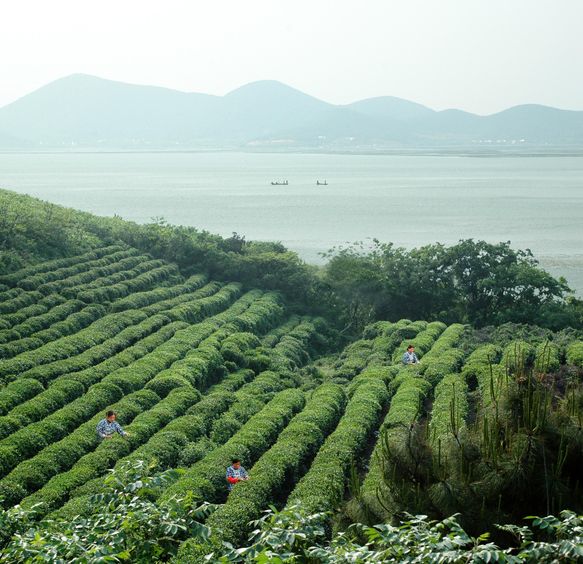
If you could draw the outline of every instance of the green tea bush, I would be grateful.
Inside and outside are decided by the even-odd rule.
[[[287,388],[296,386],[300,383],[298,377],[292,373],[284,374],[271,371],[267,371],[260,374],[252,381],[244,386],[235,394],[233,403],[226,412],[213,422],[210,432],[210,438],[214,443],[222,444],[235,434],[248,419],[260,411],[267,402],[273,398],[275,394]]]
[[[142,307],[141,309],[150,315],[164,311],[173,309],[175,307],[192,301],[210,297],[217,293],[225,284],[217,281],[213,281],[191,292],[183,293],[171,298],[166,298]],[[123,305],[126,299],[131,299],[132,295],[127,298],[114,302],[110,307],[115,310],[118,303]],[[161,288],[150,291],[155,292],[161,290]],[[128,309],[125,305],[123,309]]]
[[[22,376],[24,372],[42,364],[46,364],[63,359],[68,359],[83,352],[88,349],[109,339],[124,329],[146,319],[146,315],[139,311],[128,311],[121,313],[111,314],[96,321],[88,327],[76,333],[46,344],[36,350],[26,352],[3,362],[0,368],[0,377],[4,376],[11,380]]]
[[[384,427],[388,428],[402,426],[408,426],[415,421],[421,411],[423,400],[431,389],[431,385],[426,379],[407,373],[404,377],[397,389],[391,401],[390,408],[384,423]]]
[[[575,366],[579,368],[583,368],[583,341],[575,341],[568,346],[566,358],[567,364]]]
[[[9,433],[4,433],[2,429],[5,419],[13,419],[18,421],[18,427],[23,427],[41,419],[82,395],[85,391],[84,385],[76,381],[64,379],[56,382],[46,390],[41,392],[33,399],[16,406],[10,412],[9,416],[0,416],[0,439],[5,438]]]
[[[164,311],[171,319],[185,321],[189,323],[197,323],[209,316],[217,313],[239,296],[241,291],[240,285],[236,284],[227,284],[215,293],[207,297],[196,300],[183,303]]]
[[[27,337],[39,332],[50,327],[56,323],[62,321],[72,314],[77,312],[83,308],[85,304],[77,300],[68,300],[63,303],[56,305],[45,313],[35,316],[28,317],[27,319],[13,326],[11,330],[0,331],[0,342],[5,343],[14,339]]]
[[[209,429],[208,424],[221,412],[220,408],[222,403],[222,410],[228,407],[234,399],[238,399],[239,406],[249,405],[249,398],[253,398],[258,391],[268,385],[268,378],[277,383],[277,389],[283,389],[284,386],[294,384],[293,380],[280,377],[274,378],[270,375],[264,375],[257,378],[257,383],[252,387],[253,382],[246,385],[250,387],[246,393],[238,397],[236,393],[234,397],[232,391],[225,389],[219,388],[213,393],[196,404],[190,410],[192,419],[197,421],[192,429],[197,429],[199,434]],[[254,324],[254,318],[261,319],[270,311],[264,307],[259,299],[256,303],[252,303],[246,311],[246,324]],[[250,377],[251,373],[247,372],[227,377],[233,382],[237,382],[237,385],[243,385],[246,379]],[[191,355],[194,359],[204,351],[204,347],[200,346],[194,349],[187,355],[186,360]],[[182,361],[173,364],[172,368],[169,373],[174,370],[178,373],[181,371]],[[272,296],[266,294],[261,298],[272,304],[273,302]],[[81,504],[79,502],[72,503],[72,507],[77,507]],[[142,457],[145,453],[143,451],[137,454]],[[216,341],[219,346],[222,341],[220,339]],[[168,432],[172,433],[170,424]],[[209,345],[214,337],[210,337]],[[223,334],[228,337],[229,332]],[[188,340],[192,345],[192,339]],[[269,399],[266,397],[263,403]],[[253,294],[254,297],[259,294]],[[176,456],[177,450],[174,450]],[[81,496],[83,490],[81,487]],[[221,357],[218,356],[219,362]],[[211,346],[209,350],[213,350]],[[160,375],[164,375],[163,371]],[[183,446],[182,442],[179,446]]]
[[[0,480],[0,484],[17,484],[23,487],[29,495],[47,483],[50,478],[71,468],[76,461],[99,444],[99,439],[96,432],[96,425],[103,417],[103,413],[99,413],[62,439],[47,446],[35,456],[21,462],[8,474]],[[160,399],[155,393],[149,390],[141,390],[125,397],[115,404],[106,407],[119,412],[121,423],[125,424],[131,422],[139,413],[154,406]],[[6,499],[4,503],[13,504],[21,500]]]
[[[233,400],[233,393],[254,377],[253,373],[247,370],[242,370],[237,373],[226,376],[224,380],[212,387],[207,395],[203,397],[188,410],[188,414],[174,419],[156,433],[144,444],[117,462],[115,468],[119,467],[129,461],[144,461],[149,465],[154,465],[162,469],[177,466],[191,445],[194,453],[195,446],[200,447],[204,444],[208,449],[203,455],[207,454],[215,445],[204,437],[210,427],[210,422],[226,410]],[[103,480],[98,478],[89,481],[71,492],[71,499],[58,514],[72,517],[87,510],[89,506],[89,497],[103,490]]]
[[[16,333],[15,327],[30,319],[48,312],[51,308],[56,306],[65,302],[65,298],[56,294],[52,294],[30,305],[23,307],[12,313],[4,314],[2,317],[2,321],[10,327],[11,327],[13,332]],[[10,332],[8,336],[12,336]]]
[[[120,254],[128,251],[127,247],[118,245],[113,245],[90,251],[81,255],[41,262],[0,277],[0,280],[10,286],[19,285],[22,280],[24,286],[34,286],[35,281],[40,280],[39,285],[45,281],[56,280],[62,277],[73,275],[89,267],[97,261],[105,259],[103,265],[112,263],[122,258],[131,254],[138,254],[136,250],[131,249],[129,254]],[[35,279],[36,275],[45,275],[46,277]],[[71,270],[65,270],[71,266]]]
[[[80,292],[73,288],[71,290],[77,298],[87,303],[102,303],[114,301],[123,297],[130,295],[135,291],[142,291],[150,288],[161,282],[165,281],[178,276],[178,271],[176,266],[166,264],[162,261],[149,261],[125,273],[127,277],[123,282],[107,285],[104,278],[101,286],[92,289],[82,288]]]
[[[102,306],[89,306],[79,311],[75,312],[70,315],[64,320],[56,322],[48,328],[32,333],[27,337],[23,337],[0,346],[0,357],[5,358],[10,358],[27,351],[38,348],[44,344],[49,343],[67,335],[71,335],[81,330],[105,315],[106,311]]]
[[[448,350],[444,350],[438,355],[434,356],[430,359],[425,359],[422,372],[425,379],[435,385],[446,375],[451,372],[458,372],[462,366],[465,356],[464,351],[453,348]]]
[[[5,285],[1,285],[0,292],[0,302],[4,302],[13,299],[19,295],[24,291],[20,288],[10,288]]]
[[[217,447],[217,446],[212,440],[207,437],[203,437],[195,441],[190,442],[186,445],[180,456],[180,465],[187,467],[194,465],[198,461],[203,459],[209,452]]]
[[[177,417],[184,414],[187,408],[200,399],[200,393],[188,386],[175,387],[165,398],[152,407],[138,414],[125,429],[130,434],[126,440],[118,439],[102,441],[95,450],[81,457],[68,471],[60,473],[53,477],[40,489],[22,501],[21,505],[25,508],[32,508],[38,503],[43,504],[36,511],[44,515],[64,503],[70,492],[90,480],[102,475],[120,459],[138,446],[143,444],[161,428]]]
[[[117,272],[130,269],[141,263],[149,260],[148,255],[140,255],[132,250],[119,252],[119,259],[106,265],[86,267],[90,265],[87,265],[79,272],[70,276],[63,276],[51,277],[50,282],[45,274],[45,281],[36,287],[38,291],[46,295],[53,293],[61,293],[65,295],[66,289],[87,283],[91,283],[98,278],[106,277]]]
[[[493,364],[497,364],[501,361],[502,350],[498,345],[490,344],[486,344],[475,349],[467,358],[462,369],[462,372],[468,382],[475,378],[482,373],[483,369]]]
[[[16,454],[16,461],[21,461],[32,456],[53,442],[61,439],[76,428],[82,422],[95,414],[110,403],[120,399],[124,393],[119,387],[109,383],[100,383],[92,387],[88,392],[42,420],[21,428],[0,441],[0,454],[3,455],[0,464],[0,476],[4,476],[13,466],[6,453]]]
[[[228,337],[223,343],[221,347],[221,354],[225,360],[233,362],[239,367],[243,368],[248,365],[248,355],[252,349],[254,349],[260,345],[260,340],[255,334],[247,332],[238,332]]]
[[[301,503],[309,510],[327,511],[336,508],[340,503],[344,494],[348,471],[352,464],[358,460],[378,423],[389,397],[384,381],[371,378],[359,385],[348,403],[344,414],[337,427],[326,440],[313,461],[309,471],[299,482],[288,498],[288,505]]]
[[[191,493],[208,500],[222,499],[226,496],[227,490],[225,476],[225,470],[230,465],[232,456],[239,456],[245,464],[250,465],[274,443],[279,433],[284,429],[295,414],[303,408],[305,401],[304,394],[296,389],[288,389],[277,394],[260,412],[255,415],[224,445],[214,450],[193,466],[186,470],[180,479],[163,493],[160,500],[167,503],[173,496]]]
[[[394,364],[400,362],[409,345],[414,345],[416,352],[421,357],[430,350],[438,338],[444,331],[446,329],[446,325],[441,322],[433,322],[426,325],[424,329],[420,330],[414,338],[402,342],[394,352],[392,359]],[[408,328],[415,327],[415,323],[408,326]]]
[[[463,431],[468,413],[468,387],[464,376],[459,373],[454,373],[445,376],[436,387],[434,395],[434,399],[429,427],[429,440],[434,445],[444,444],[455,436],[459,435],[460,431]]]
[[[31,423],[49,415],[58,409],[66,405],[65,401],[61,402],[57,401],[57,397],[50,390],[57,382],[66,381],[72,381],[80,383],[86,392],[93,385],[98,383],[107,375],[130,364],[154,350],[170,339],[179,330],[189,326],[181,322],[176,322],[163,326],[157,331],[138,341],[133,345],[98,364],[76,372],[66,373],[53,380],[47,389],[47,393],[51,401],[45,403],[44,396],[40,397],[37,404],[36,398],[40,393],[44,394],[41,384],[37,382],[42,388],[37,388],[35,393],[30,392],[26,397],[10,398],[10,407],[14,409],[16,405],[23,404],[23,410]],[[5,396],[4,392],[9,390],[20,381],[26,382],[31,380],[23,378],[7,385],[0,393],[0,403]]]
[[[8,383],[6,386],[0,389],[0,414],[6,414],[16,405],[42,392],[44,389],[41,383],[36,380],[29,378],[21,378],[21,379]]]
[[[315,390],[303,411],[294,417],[279,436],[276,443],[262,455],[250,471],[250,480],[236,485],[230,494],[227,502],[212,515],[207,524],[216,532],[217,537],[232,543],[238,543],[246,537],[249,521],[258,517],[260,513],[280,490],[289,488],[297,481],[305,464],[314,456],[324,439],[336,426],[344,408],[345,397],[341,387],[333,384],[324,384]]]
[[[311,353],[316,351],[319,347],[325,348],[326,344],[325,339],[322,343],[319,338],[327,329],[326,324],[317,319],[311,320],[304,320],[280,338],[279,342],[275,345],[270,353],[271,361],[270,365],[273,370],[285,372],[294,370],[309,361]]]
[[[26,292],[6,301],[0,303],[0,315],[4,315],[14,313],[41,300],[43,296],[40,292],[32,291],[34,292]]]
[[[86,369],[91,367],[111,357],[156,331],[169,322],[168,318],[162,315],[144,319],[143,315],[138,312],[120,323],[116,320],[111,324],[106,317],[96,322],[105,321],[105,329],[92,332],[90,327],[86,330],[79,331],[76,335],[83,334],[83,338],[67,343],[68,347],[60,351],[57,347],[45,351],[47,362],[31,368],[21,373],[20,377],[32,377],[46,385],[61,375]],[[26,358],[27,364],[34,359],[33,353],[38,353],[45,348],[41,348],[24,354],[31,355]],[[66,349],[78,351],[69,357],[64,354]],[[52,355],[60,357],[52,361],[48,361],[48,356]],[[20,355],[7,362],[17,361],[25,355]],[[56,344],[69,337],[63,338],[48,345]]]
[[[535,359],[535,348],[528,342],[520,340],[515,340],[508,344],[504,349],[501,362],[508,372],[514,373],[517,371],[521,371],[531,366]]]
[[[367,325],[363,331],[362,337],[365,339],[375,339],[379,337],[388,336],[392,334],[395,330],[404,328],[412,323],[412,321],[408,319],[401,319],[396,322],[391,322],[383,320]]]
[[[535,351],[534,368],[536,372],[541,373],[553,372],[558,370],[560,366],[560,348],[554,343],[548,340],[538,344]]]
[[[286,322],[273,329],[262,338],[262,343],[265,347],[272,348],[280,341],[282,337],[288,333],[298,325],[303,319],[297,315],[291,315]]]
[[[197,274],[192,276],[184,283],[166,287],[162,287],[151,290],[135,292],[128,296],[117,300],[111,304],[110,309],[113,312],[119,312],[128,309],[138,309],[142,308],[178,297],[185,295],[190,295],[204,286],[207,282],[207,277],[201,274]]]
[[[88,282],[73,286],[62,290],[61,294],[69,298],[72,298],[79,293],[96,289],[101,289],[114,286],[122,282],[129,281],[141,275],[165,266],[170,267],[173,273],[177,273],[176,267],[161,260],[148,260],[150,257],[140,257],[144,259],[140,262],[132,264],[129,268],[124,268],[113,273],[102,277],[98,277]]]

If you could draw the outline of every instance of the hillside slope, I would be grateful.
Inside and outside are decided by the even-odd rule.
[[[583,458],[581,423],[583,416],[583,343],[580,333],[512,325],[476,330],[465,324],[403,319],[369,324],[358,339],[341,348],[338,333],[322,318],[294,313],[281,293],[210,277],[207,272],[194,271],[185,276],[176,263],[153,257],[142,249],[117,241],[105,244],[96,235],[112,237],[106,223],[97,222],[86,233],[82,253],[61,241],[59,258],[36,260],[0,275],[0,498],[9,533],[0,536],[0,562],[27,562],[31,552],[51,562],[57,553],[87,559],[87,552],[99,552],[99,559],[121,553],[124,560],[200,562],[210,553],[246,545],[263,512],[273,505],[294,515],[290,528],[299,520],[312,520],[320,531],[343,530],[351,522],[388,523],[405,511],[441,519],[454,513],[471,534],[505,522],[517,523],[526,514],[558,513],[566,507],[582,512],[583,500],[578,482]],[[95,429],[107,411],[114,410],[127,435],[101,439]],[[225,469],[238,457],[249,470],[249,479],[227,488]],[[37,222],[25,242],[44,235],[35,252],[37,259],[55,234]],[[403,353],[413,345],[420,363],[403,365]],[[86,524],[90,523],[90,547],[81,541]],[[4,248],[23,241],[3,236]],[[196,507],[203,501],[214,503],[213,511]],[[191,526],[174,526],[178,514]],[[131,539],[117,533],[132,528]],[[147,526],[132,526],[147,516]],[[148,512],[135,511],[141,501]]]

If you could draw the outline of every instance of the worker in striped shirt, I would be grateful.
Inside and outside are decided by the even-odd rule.
[[[106,413],[106,417],[99,422],[96,429],[98,437],[102,440],[105,439],[111,439],[116,432],[124,438],[128,438],[129,434],[123,430],[123,429],[116,421],[117,413],[111,410]]]
[[[234,457],[231,461],[231,466],[228,467],[226,473],[226,479],[228,483],[228,489],[232,490],[233,486],[240,481],[245,481],[249,479],[247,471],[241,466],[240,459]]]

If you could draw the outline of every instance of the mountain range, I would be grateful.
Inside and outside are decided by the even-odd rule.
[[[455,109],[440,111],[406,100],[388,96],[365,99],[346,105],[330,104],[276,81],[258,81],[243,86],[223,96],[182,92],[160,87],[129,84],[82,74],[75,74],[54,81],[0,109],[0,148],[5,150],[66,148],[111,149],[267,148],[296,149],[301,148],[356,149],[518,146],[530,147],[583,146],[583,111],[571,111],[533,104],[516,106],[495,114],[482,116]]]

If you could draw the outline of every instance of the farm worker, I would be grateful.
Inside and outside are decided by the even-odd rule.
[[[117,413],[111,410],[106,412],[106,417],[99,422],[96,429],[98,436],[101,440],[106,439],[111,439],[116,431],[118,433],[125,438],[130,435],[123,430],[121,426],[116,422]]]
[[[402,359],[402,363],[405,365],[418,364],[419,360],[414,352],[415,350],[414,346],[410,344],[409,346],[408,344],[407,350],[404,354]]]
[[[248,474],[246,470],[241,466],[240,459],[234,457],[231,461],[232,465],[227,468],[226,473],[226,479],[228,483],[228,489],[232,490],[233,486],[240,481],[245,481],[249,479]]]

